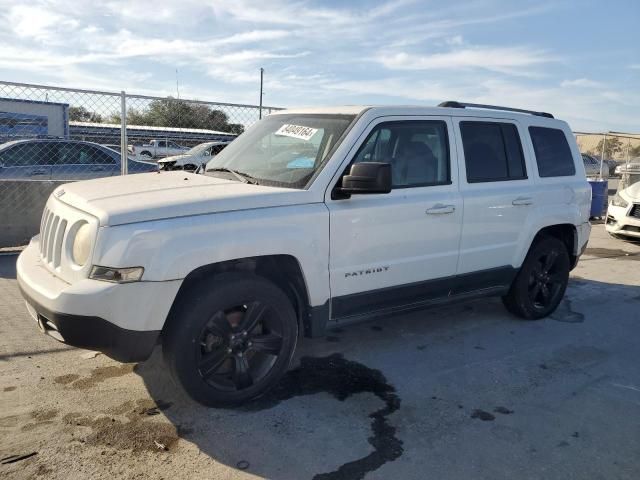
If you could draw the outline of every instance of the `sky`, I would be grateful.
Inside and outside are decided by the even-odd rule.
[[[617,131],[640,133],[640,1],[541,0],[533,2],[497,0],[442,1],[418,0],[346,1],[266,0],[155,0],[151,2],[121,1],[43,0],[18,1],[0,0],[0,80],[156,95],[176,95],[176,78],[180,97],[213,101],[256,104],[259,98],[259,67],[265,68],[264,105],[285,107],[348,104],[402,104],[435,105],[445,100],[493,104],[548,111],[569,122],[575,131]]]

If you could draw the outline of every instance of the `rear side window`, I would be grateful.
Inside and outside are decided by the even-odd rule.
[[[521,144],[517,129],[514,124],[493,122],[477,122],[465,121],[460,123],[460,127],[464,151],[467,179],[467,183],[515,180],[527,178]]]
[[[544,177],[572,176],[576,174],[574,162],[570,148],[563,130],[543,127],[529,127],[529,131],[533,145],[538,168],[539,176]]]
[[[6,149],[0,153],[0,163],[6,167],[23,167],[41,165],[49,165],[53,163],[56,155],[55,143],[53,146],[46,142],[34,142],[32,143],[19,143]]]

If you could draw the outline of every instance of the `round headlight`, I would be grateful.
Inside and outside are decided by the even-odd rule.
[[[82,266],[87,262],[91,248],[91,228],[88,223],[84,222],[77,230],[74,238],[72,250],[72,259],[77,265]]]

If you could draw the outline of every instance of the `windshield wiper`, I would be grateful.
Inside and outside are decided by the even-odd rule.
[[[206,173],[211,172],[225,172],[230,173],[236,177],[240,181],[243,183],[255,184],[256,185],[258,184],[258,180],[254,177],[246,173],[224,167],[219,167],[206,170]]]

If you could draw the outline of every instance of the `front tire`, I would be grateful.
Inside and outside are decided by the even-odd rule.
[[[298,324],[294,310],[287,296],[276,286],[264,278],[252,274],[224,273],[206,281],[181,299],[173,312],[163,335],[163,351],[164,359],[175,381],[196,401],[207,406],[231,406],[240,404],[263,394],[278,381],[288,368],[296,346],[298,334]]]
[[[554,312],[560,303],[565,293],[569,278],[570,260],[565,244],[556,238],[545,236],[536,241],[528,253],[526,258],[507,295],[502,298],[505,306],[509,312],[524,319],[533,320],[544,318]]]

